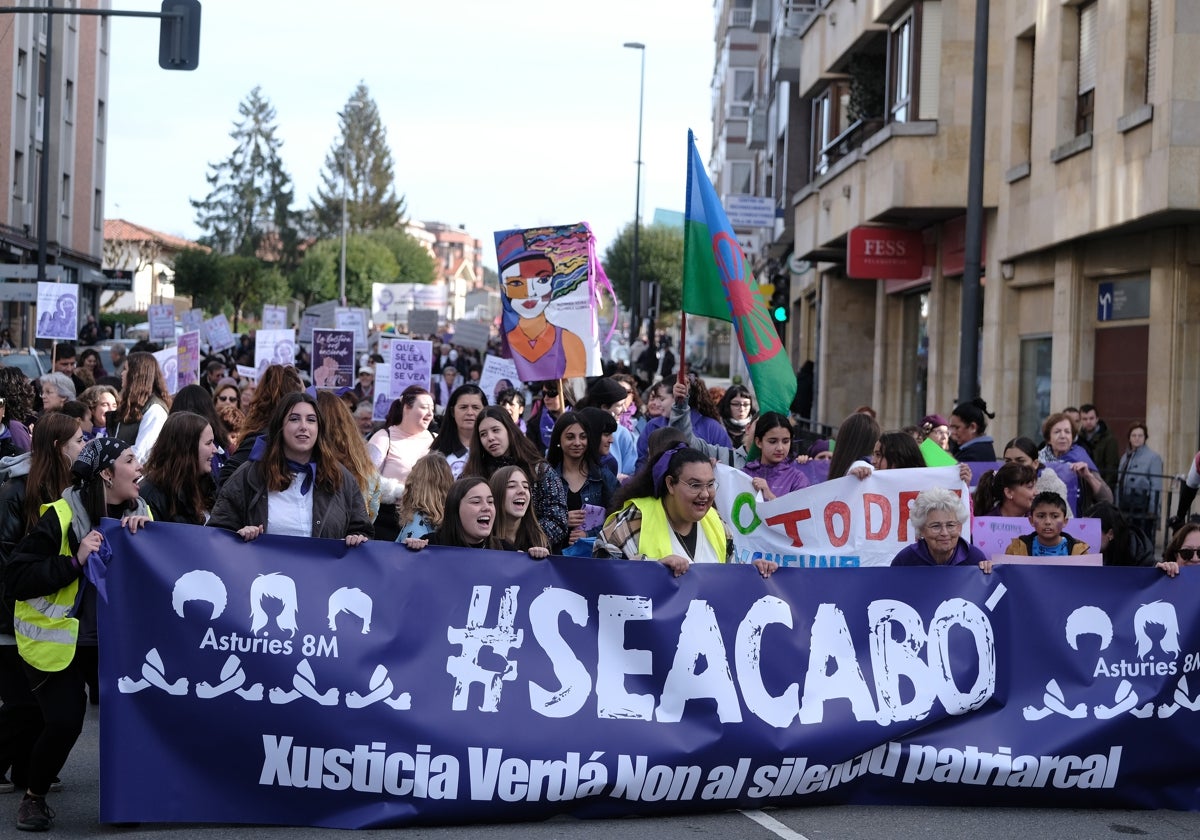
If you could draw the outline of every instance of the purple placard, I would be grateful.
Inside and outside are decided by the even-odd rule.
[[[200,337],[198,330],[182,333],[177,344],[177,373],[179,389],[199,382],[200,351],[199,349]]]
[[[972,528],[972,542],[986,555],[1003,554],[1013,539],[1031,533],[1033,529],[1028,519],[1019,517],[1001,517],[981,516],[974,518]],[[1099,519],[1089,518],[1070,518],[1063,527],[1065,533],[1087,544],[1090,548],[1098,550],[1101,544],[1101,523]]]
[[[312,364],[312,378],[314,387],[327,389],[347,387],[353,384],[355,376],[354,365],[354,330],[313,329]]]

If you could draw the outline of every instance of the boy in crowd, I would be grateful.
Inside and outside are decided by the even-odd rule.
[[[1005,554],[1040,557],[1069,556],[1091,553],[1088,544],[1062,532],[1069,515],[1069,510],[1065,500],[1056,492],[1042,492],[1033,498],[1029,520],[1035,532],[1014,539],[1006,550]]]

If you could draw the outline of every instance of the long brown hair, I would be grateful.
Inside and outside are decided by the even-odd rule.
[[[365,500],[370,495],[369,491],[373,481],[378,475],[378,471],[371,460],[366,443],[344,401],[329,390],[318,390],[316,402],[321,416],[321,431],[319,437],[324,437],[329,448],[354,477]]]
[[[143,470],[143,475],[161,491],[166,501],[166,510],[153,512],[163,518],[175,520],[183,519],[198,525],[204,523],[204,512],[212,510],[216,489],[211,474],[201,471],[198,455],[199,444],[205,428],[212,427],[209,418],[190,412],[180,411],[169,415],[163,426],[159,437]]]
[[[420,514],[434,527],[439,527],[444,517],[447,493],[454,480],[453,475],[445,456],[438,452],[429,452],[416,461],[409,474],[402,497],[396,506],[398,522],[403,526]]]
[[[477,417],[470,444],[469,455],[463,470],[463,475],[478,475],[486,478],[506,463],[488,453],[482,446],[479,439],[479,427],[484,420],[491,419],[500,422],[504,427],[509,438],[508,450],[500,457],[515,461],[533,482],[539,478],[543,469],[547,468],[544,460],[528,437],[519,430],[506,409],[500,406],[486,406]]]
[[[504,509],[504,502],[508,482],[514,473],[521,473],[529,483],[529,476],[518,466],[505,466],[495,471],[489,482],[493,494],[496,511],[496,525],[492,531],[502,539],[513,524],[510,517]],[[532,503],[532,482],[530,482],[530,501],[523,516],[515,525],[513,543],[517,550],[525,551],[532,547],[550,548],[549,540],[538,522]]]
[[[58,411],[53,411],[43,416],[35,426],[32,437],[30,465],[22,508],[25,525],[23,536],[36,526],[41,516],[40,508],[59,499],[65,490],[73,484],[69,463],[63,452],[63,446],[80,431],[80,422],[74,417]]]
[[[447,494],[444,517],[436,533],[433,543],[440,546],[453,546],[467,548],[477,547],[469,543],[461,520],[460,509],[463,501],[470,491],[481,484],[490,489],[487,480],[480,476],[464,476],[453,482]],[[501,548],[495,530],[495,519],[493,519],[493,529],[480,547],[491,549]]]
[[[239,431],[239,442],[262,432],[270,424],[274,411],[282,399],[287,395],[303,391],[304,386],[296,369],[290,366],[271,365],[265,371],[259,381],[249,408]]]
[[[129,354],[126,361],[125,380],[120,401],[114,413],[119,423],[139,423],[151,402],[152,397],[157,397],[168,411],[171,405],[171,397],[167,391],[163,375],[153,354],[140,351]]]
[[[303,391],[296,393],[287,394],[279,404],[272,416],[267,431],[267,448],[259,465],[268,491],[281,492],[287,489],[293,480],[293,474],[287,465],[282,430],[288,416],[298,404],[304,403],[312,407],[318,418],[318,426],[313,458],[317,465],[315,483],[322,491],[332,493],[340,489],[342,480],[341,467],[336,455],[331,449],[327,441],[321,412],[315,398]]]

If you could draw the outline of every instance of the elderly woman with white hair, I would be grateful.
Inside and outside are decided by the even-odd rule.
[[[909,506],[909,521],[919,537],[916,542],[900,551],[892,561],[891,566],[964,566],[977,565],[985,573],[991,573],[991,562],[978,548],[966,542],[960,534],[969,514],[966,504],[955,492],[942,488],[931,488],[921,492]]]
[[[43,404],[43,413],[61,409],[67,401],[76,400],[77,396],[74,384],[68,375],[58,372],[53,372],[42,375],[41,380],[41,393]]]

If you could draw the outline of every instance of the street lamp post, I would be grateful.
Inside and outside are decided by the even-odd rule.
[[[343,170],[340,259],[339,274],[339,302],[342,307],[347,306],[346,293],[346,252],[347,230],[347,199],[349,172],[349,152],[348,143],[344,136],[343,147]]]
[[[632,348],[640,332],[639,293],[639,272],[640,194],[640,181],[642,162],[642,140],[645,67],[645,44],[637,42],[625,42],[623,47],[638,50],[641,56],[641,64],[639,90],[639,109],[636,172],[635,209],[629,300],[631,320],[629,341]],[[631,364],[636,365],[637,360],[631,359]]]

